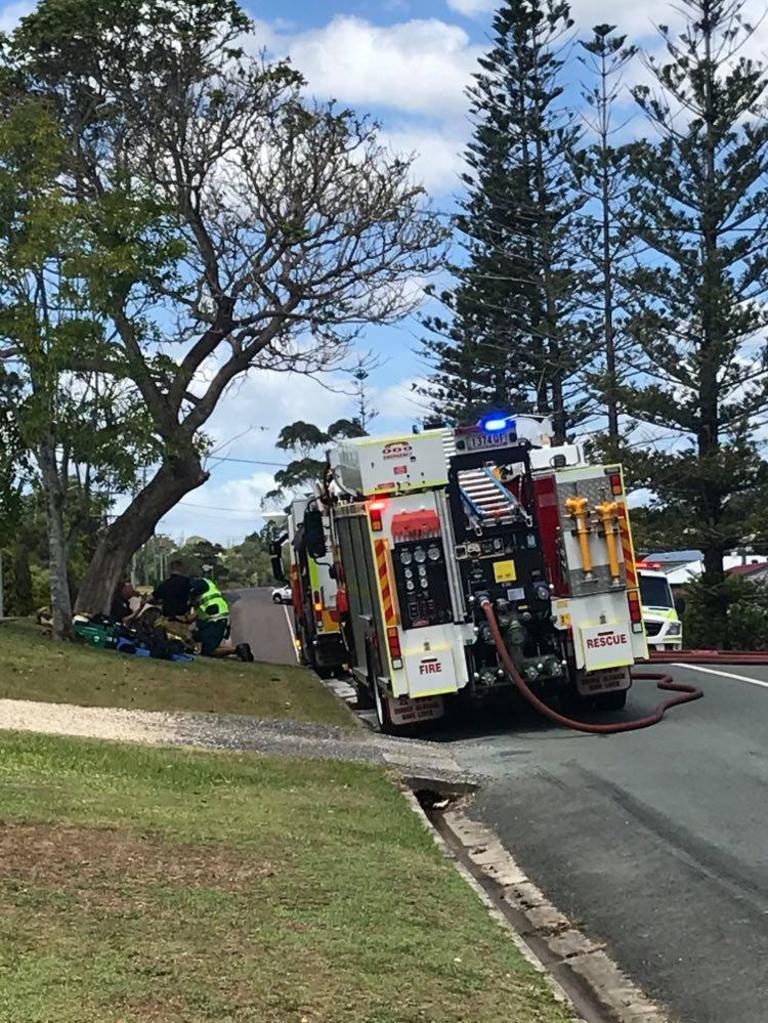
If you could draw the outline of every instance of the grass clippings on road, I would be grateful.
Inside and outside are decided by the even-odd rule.
[[[102,707],[114,707],[155,711],[180,711],[247,715],[262,718],[278,718],[354,727],[357,722],[349,710],[308,670],[295,666],[197,659],[194,663],[182,664],[99,651],[80,644],[54,644],[34,625],[23,623],[0,623],[0,697]]]
[[[571,1017],[438,850],[382,770],[364,766],[166,750],[0,732],[0,1023],[345,1023],[566,1023]]]

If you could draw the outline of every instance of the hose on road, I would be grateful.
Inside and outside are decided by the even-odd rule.
[[[698,649],[698,650],[650,651],[649,660],[654,663],[717,664],[736,665],[740,664],[755,665],[768,665],[768,651],[731,651]]]
[[[486,618],[498,653],[506,671],[524,698],[543,715],[559,725],[575,730],[595,734],[615,734],[643,729],[659,723],[670,708],[700,699],[704,693],[696,686],[673,682],[671,676],[665,674],[645,673],[632,674],[633,680],[645,680],[656,681],[659,690],[676,692],[681,694],[659,704],[651,715],[627,722],[596,724],[579,721],[565,716],[551,708],[534,693],[518,670],[505,644],[490,598],[484,597],[480,603]]]

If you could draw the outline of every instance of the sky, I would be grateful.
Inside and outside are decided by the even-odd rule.
[[[464,92],[479,57],[488,46],[494,0],[267,0],[244,3],[264,47],[274,56],[288,55],[307,80],[310,92],[375,115],[394,150],[417,153],[416,172],[439,210],[451,210],[460,191],[461,153],[470,131]],[[207,428],[217,454],[209,460],[210,481],[190,495],[162,521],[157,530],[178,538],[195,534],[223,543],[236,542],[260,525],[261,496],[273,486],[274,462],[285,462],[286,456],[274,447],[280,427],[301,418],[323,427],[341,417],[355,414],[346,379],[330,377],[323,383],[303,377],[260,371],[235,383]],[[371,428],[374,433],[407,433],[427,410],[412,390],[428,371],[415,353],[421,333],[417,319],[411,318],[396,326],[370,329],[359,343],[361,352],[371,351],[379,362],[371,374],[369,399],[379,413]],[[653,49],[657,44],[656,22],[674,23],[675,14],[667,0],[617,5],[615,0],[572,0],[572,13],[583,36],[593,24],[615,21],[622,32]],[[8,29],[33,3],[0,4],[0,29]],[[747,14],[757,17],[764,11],[764,0],[749,0]],[[768,24],[762,27],[755,44],[762,50],[768,49]]]

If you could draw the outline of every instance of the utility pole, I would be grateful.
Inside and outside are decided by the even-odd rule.
[[[5,617],[4,606],[4,598],[3,575],[3,568],[2,553],[0,550],[0,621]]]

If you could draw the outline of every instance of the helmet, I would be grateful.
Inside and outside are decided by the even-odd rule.
[[[193,578],[190,582],[190,594],[193,598],[198,597],[205,593],[208,588],[208,581],[202,578]]]

